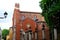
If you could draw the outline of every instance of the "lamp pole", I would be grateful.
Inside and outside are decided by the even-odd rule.
[[[4,17],[0,17],[0,19],[2,19],[6,18],[8,14],[7,13],[6,11],[4,14]],[[0,40],[2,40],[2,35],[1,26],[0,29]]]

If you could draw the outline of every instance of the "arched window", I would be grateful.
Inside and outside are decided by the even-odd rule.
[[[37,18],[37,16],[34,16],[33,20],[34,18],[34,22]]]
[[[25,18],[25,16],[23,14],[21,17],[22,22]]]

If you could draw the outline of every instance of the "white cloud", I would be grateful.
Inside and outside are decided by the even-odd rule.
[[[20,10],[29,11],[41,12],[42,12],[41,8],[39,6],[39,1],[41,0],[20,0]]]
[[[2,29],[10,29],[8,28],[12,26],[12,24],[10,23],[0,23],[1,30]]]
[[[29,11],[33,11],[42,12],[41,8],[39,6],[39,1],[41,0],[1,0],[0,3],[1,6],[0,7],[1,8],[5,10],[13,10],[14,8],[15,3],[20,3],[20,10]]]
[[[35,11],[35,12],[42,12],[41,8],[39,7],[39,1],[41,1],[41,0],[0,0],[0,9],[1,11],[0,12],[2,11],[3,13],[4,11],[7,11],[8,15],[7,19],[4,19],[4,20],[0,21],[0,27],[2,27],[2,29],[7,28],[7,29],[12,26],[12,16],[13,16],[13,12],[14,12],[14,5],[15,5],[15,3],[19,3],[20,4],[20,10],[22,10],[22,11]],[[3,12],[2,10],[4,10]],[[2,14],[0,13],[0,14]],[[2,21],[4,21],[2,22]],[[6,22],[6,23],[5,23]]]

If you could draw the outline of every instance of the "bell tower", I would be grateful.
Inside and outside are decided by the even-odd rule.
[[[19,9],[19,3],[15,3],[15,9]]]
[[[20,40],[19,36],[20,38],[20,36],[18,32],[17,27],[20,25],[16,24],[19,22],[19,12],[20,14],[19,10],[20,12],[19,7],[19,3],[15,3],[15,5],[13,17],[13,29],[14,27],[13,32],[14,32],[13,35],[13,40]],[[19,28],[20,28],[20,27],[19,26]],[[18,37],[17,38],[17,36],[18,36]]]

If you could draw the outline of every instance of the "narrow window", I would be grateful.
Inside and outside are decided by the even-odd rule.
[[[34,18],[34,22],[37,18],[37,16],[34,16],[33,20]]]
[[[25,18],[25,16],[21,16],[21,17],[22,22]]]

